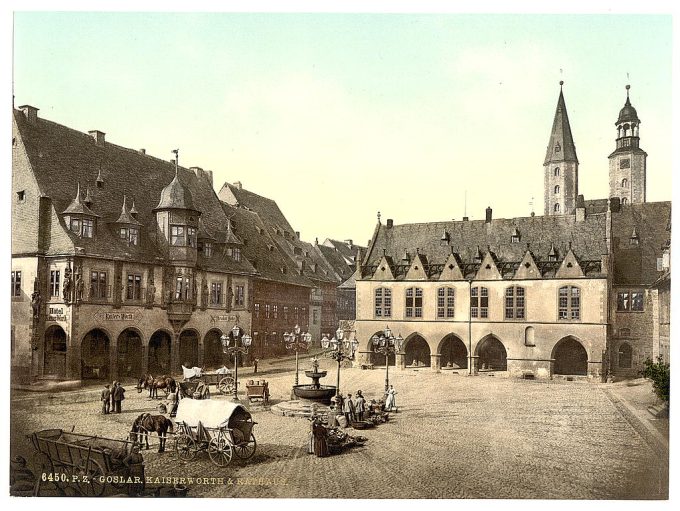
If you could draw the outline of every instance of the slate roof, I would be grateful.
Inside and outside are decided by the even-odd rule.
[[[276,282],[307,287],[314,287],[313,283],[308,279],[300,275],[296,264],[278,246],[268,232],[264,223],[257,213],[243,208],[233,207],[221,201],[221,207],[230,220],[234,234],[242,240],[241,250],[243,255],[254,264],[259,274],[257,278]]]
[[[568,161],[574,161],[578,162],[575,146],[572,135],[566,107],[562,90],[560,92],[551,133],[546,153],[544,164],[551,162]],[[555,149],[559,143],[559,152]]]
[[[361,246],[354,244],[350,245],[347,241],[342,241],[331,239],[326,239],[322,245],[333,247],[337,251],[349,262],[351,262],[347,264],[354,264],[355,258],[357,254],[357,250],[361,250],[361,253],[366,253],[366,247]]]
[[[650,203],[629,204],[621,205],[620,211],[612,213],[612,249],[614,257],[614,268],[613,285],[618,286],[624,285],[649,286],[653,284],[663,272],[657,270],[657,259],[662,257],[665,248],[671,237],[670,226],[671,202],[654,202]],[[637,236],[638,244],[630,243],[634,231]]]
[[[219,195],[222,200],[226,200],[222,193],[225,188],[231,192],[240,206],[256,212],[267,225],[278,227],[282,231],[287,231],[290,235],[294,235],[294,230],[285,217],[275,201],[269,198],[254,193],[236,185],[225,182]]]
[[[352,275],[353,269],[348,264],[343,256],[334,248],[319,244],[314,247],[319,251],[326,261],[333,269],[340,282],[344,281]]]
[[[162,190],[175,179],[175,167],[173,163],[107,142],[98,146],[92,136],[39,117],[36,124],[31,124],[20,110],[14,110],[14,119],[20,141],[23,145],[42,196],[50,198],[59,216],[62,227],[76,247],[82,247],[85,255],[153,262],[163,257],[156,244],[156,222],[153,210],[159,203]],[[225,241],[227,219],[209,180],[197,177],[193,172],[180,166],[177,175],[178,183],[191,194],[193,202],[200,207],[202,221],[219,243]],[[78,186],[82,188],[89,187],[92,204],[90,209],[98,216],[96,232],[94,238],[80,238],[65,227],[61,213],[73,202]],[[124,195],[133,202],[138,213],[137,219],[142,225],[139,245],[133,247],[118,237],[114,224],[120,215]],[[256,270],[245,258],[238,262],[217,255],[204,262],[199,255],[199,263],[204,263],[213,270],[253,274]],[[101,179],[101,188],[96,184]]]
[[[172,180],[161,192],[160,199],[158,204],[155,209],[179,209],[196,210],[198,209],[194,206],[193,197],[190,191],[183,186],[176,175]]]
[[[593,261],[586,275],[600,275],[602,269],[600,263],[603,255],[607,254],[605,214],[587,215],[583,222],[577,222],[574,215],[559,215],[524,217],[507,219],[493,219],[489,224],[483,220],[434,222],[398,225],[388,228],[380,223],[377,227],[369,251],[363,261],[364,268],[377,265],[384,254],[392,259],[394,265],[408,266],[417,253],[426,258],[430,266],[443,265],[451,253],[455,253],[461,264],[468,266],[468,273],[475,271],[480,262],[476,257],[491,251],[497,265],[504,266],[503,274],[515,271],[528,249],[536,261],[546,262],[542,271],[545,276],[556,271],[555,264],[548,264],[548,254],[554,246],[560,262],[571,247],[579,262]],[[515,228],[520,235],[519,242],[511,243]],[[447,235],[448,241],[442,239],[444,231]],[[405,260],[407,254],[410,260]]]

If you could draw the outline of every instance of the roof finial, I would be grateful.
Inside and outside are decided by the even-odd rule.
[[[628,83],[625,87],[627,92],[627,98],[629,98],[629,94],[630,86]]]
[[[380,223],[381,215],[380,211],[377,212],[377,217],[378,223]]]
[[[124,193],[123,198],[122,212],[125,213],[126,211],[126,196]]]
[[[561,79],[560,82],[559,81],[561,91],[562,91],[562,87],[564,83],[563,79],[562,81]],[[560,74],[561,78],[563,74],[563,70],[561,67],[560,69]]]
[[[78,181],[77,186],[77,193],[75,199],[75,201],[79,203],[81,202],[80,195],[80,185]]]
[[[171,152],[175,154],[175,174],[176,178],[178,174],[178,163],[179,155],[178,157],[179,149],[175,149],[171,151]]]

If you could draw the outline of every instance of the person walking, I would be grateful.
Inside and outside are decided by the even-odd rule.
[[[119,382],[117,382],[116,387],[113,392],[114,398],[114,413],[121,413],[121,402],[125,399],[124,396],[125,390]]]
[[[100,399],[102,403],[102,414],[110,414],[110,406],[111,394],[110,385],[107,383],[101,393],[101,397]]]
[[[366,403],[365,399],[362,394],[361,390],[357,391],[357,396],[355,402],[355,410],[358,421],[363,421],[366,407]]]
[[[397,393],[392,385],[390,385],[386,393],[385,411],[389,412],[394,411],[396,414],[397,408],[396,401],[396,397],[395,397]]]
[[[114,393],[115,389],[117,386],[118,382],[114,380],[111,385],[110,390],[110,411],[111,413],[115,413],[115,408]]]
[[[253,366],[254,368],[253,373],[256,374],[257,374],[258,368],[258,362],[259,362],[258,358],[255,358],[253,362]]]
[[[347,427],[351,426],[351,424],[354,420],[355,412],[355,407],[354,403],[352,399],[352,394],[348,393],[346,398],[343,403],[342,408],[344,414],[347,421]]]

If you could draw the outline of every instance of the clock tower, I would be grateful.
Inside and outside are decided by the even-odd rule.
[[[616,147],[615,151],[609,155],[609,173],[610,197],[617,197],[621,199],[621,204],[646,202],[646,161],[647,153],[639,147],[639,128],[640,122],[636,110],[631,104],[629,96],[630,85],[626,85],[627,96],[625,104],[621,110],[615,125],[617,130]]]

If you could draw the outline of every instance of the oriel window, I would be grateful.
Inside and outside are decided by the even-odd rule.
[[[197,232],[196,228],[192,227],[187,227],[187,246],[194,248],[196,248],[196,232]]]
[[[238,307],[243,307],[245,302],[245,289],[243,285],[238,285],[234,287],[236,291],[234,299],[235,301],[234,305]]]
[[[82,237],[87,238],[91,238],[93,237],[94,229],[94,221],[91,219],[87,218],[83,218],[82,221]]]
[[[185,246],[185,230],[184,226],[172,225],[171,228],[171,238],[170,242],[172,246]]]
[[[217,305],[222,304],[222,282],[211,282],[211,287],[210,304]]]
[[[129,230],[129,241],[130,245],[132,245],[137,246],[139,242],[139,229],[136,227],[130,227]]]

